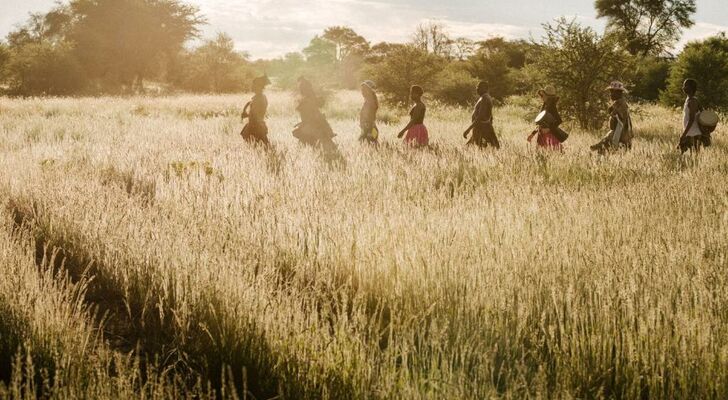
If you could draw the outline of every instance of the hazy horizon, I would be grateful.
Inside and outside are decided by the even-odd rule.
[[[387,41],[396,42],[407,41],[417,24],[434,18],[447,25],[452,36],[463,36],[475,39],[502,36],[511,39],[541,36],[541,24],[564,15],[602,31],[605,21],[596,19],[593,0],[565,0],[557,4],[524,0],[515,0],[507,2],[450,0],[446,6],[435,0],[395,0],[386,2],[375,0],[254,0],[241,4],[234,0],[190,0],[186,3],[197,5],[209,23],[203,27],[203,37],[210,37],[219,32],[226,32],[235,40],[237,50],[248,52],[253,59],[278,57],[290,52],[299,51],[317,34],[327,27],[337,25],[349,26],[372,42]],[[678,47],[690,40],[702,38],[728,30],[728,12],[722,0],[699,0],[695,26],[686,31]],[[27,0],[0,3],[0,36],[4,37],[15,27],[27,20],[29,13],[47,11],[58,0]]]

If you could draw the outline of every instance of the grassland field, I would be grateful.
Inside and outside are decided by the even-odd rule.
[[[636,136],[633,150],[601,156],[588,151],[604,132],[586,132],[571,126],[564,153],[539,151],[525,141],[537,106],[523,99],[507,102],[495,110],[501,152],[465,148],[461,134],[469,121],[469,111],[431,104],[427,120],[433,150],[404,149],[394,137],[406,122],[406,110],[382,109],[382,144],[378,149],[357,143],[360,97],[354,92],[337,92],[325,107],[346,165],[329,165],[315,149],[301,147],[290,134],[297,118],[291,93],[270,93],[270,150],[248,146],[240,140],[240,110],[247,96],[187,96],[156,98],[0,99],[0,398],[40,398],[453,399],[525,398],[564,399],[726,399],[728,394],[728,131],[723,124],[714,135],[714,146],[698,154],[679,155],[676,146],[682,115],[654,105],[634,105]]]

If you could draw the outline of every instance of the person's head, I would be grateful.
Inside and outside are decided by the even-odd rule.
[[[367,80],[361,83],[361,91],[362,95],[366,98],[370,97],[376,93],[376,86],[374,82],[370,80]]]
[[[422,87],[418,85],[415,85],[411,87],[410,92],[410,97],[412,101],[420,101],[424,93],[424,91]]]
[[[489,91],[489,86],[488,82],[484,81],[480,81],[477,87],[477,93],[479,96],[483,96],[483,95],[488,93]]]
[[[696,80],[692,79],[686,79],[683,84],[683,92],[688,95],[692,96],[696,94],[698,88],[698,84]]]
[[[626,89],[623,83],[618,81],[613,81],[607,88],[611,100],[617,100],[623,98],[626,91]]]
[[[271,83],[268,77],[266,76],[261,76],[263,77],[258,77],[254,79],[253,78],[252,84],[251,86],[254,93],[258,94],[262,93],[266,86],[270,84]]]
[[[552,86],[549,85],[542,89],[541,89],[537,92],[540,97],[543,101],[545,101],[549,98],[555,98],[556,96],[556,89]]]
[[[311,97],[315,96],[314,88],[313,87],[312,83],[305,78],[301,76],[298,80],[298,91],[301,96],[306,97]]]

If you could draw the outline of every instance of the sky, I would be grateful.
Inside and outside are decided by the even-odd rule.
[[[373,43],[383,41],[406,42],[419,23],[434,19],[445,24],[453,37],[463,36],[478,40],[500,35],[507,39],[541,37],[541,24],[563,15],[602,31],[605,21],[596,19],[593,0],[561,0],[555,1],[533,0],[343,0],[186,0],[191,4],[198,6],[209,23],[203,28],[203,37],[211,37],[220,32],[228,33],[235,41],[237,49],[248,52],[253,58],[272,58],[303,49],[311,39],[329,26],[344,25],[349,26]],[[696,25],[684,33],[680,46],[688,41],[703,38],[728,30],[728,7],[725,0],[697,0],[698,11],[695,17]],[[29,13],[49,10],[58,0],[0,0],[0,36],[4,36],[16,26],[26,20]]]

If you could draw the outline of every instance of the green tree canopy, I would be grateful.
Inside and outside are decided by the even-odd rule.
[[[173,57],[181,51],[185,42],[198,34],[198,27],[203,21],[196,8],[176,0],[71,0],[70,7],[74,22],[68,36],[75,45],[79,60],[91,78],[100,79],[111,85],[141,85],[144,78],[152,74],[165,57]]]
[[[409,97],[409,90],[412,85],[421,85],[426,91],[431,91],[437,84],[437,74],[443,69],[444,61],[441,57],[426,52],[419,48],[411,46],[396,46],[390,49],[387,55],[378,63],[372,64],[365,70],[366,76],[376,82],[380,90],[390,101],[400,104],[407,104]]]
[[[595,0],[595,6],[598,18],[607,18],[607,30],[622,40],[632,55],[658,55],[669,50],[679,39],[683,28],[688,28],[694,25],[693,15],[696,11],[696,0]]]
[[[247,55],[236,51],[231,37],[226,34],[220,33],[216,38],[206,41],[201,45],[183,56],[181,69],[178,86],[186,91],[209,93],[232,93],[249,89],[250,82],[255,77],[255,72],[247,59]]]
[[[685,97],[682,91],[683,81],[688,78],[697,79],[699,87],[698,97],[704,107],[728,110],[728,37],[724,34],[719,35],[699,42],[692,42],[688,44],[670,70],[670,75],[667,88],[661,97],[663,103],[670,106],[678,106],[683,104]]]
[[[628,55],[619,50],[610,37],[601,36],[592,29],[561,18],[554,23],[544,25],[546,34],[541,44],[542,50],[535,64],[543,73],[549,83],[559,88],[562,107],[567,114],[573,116],[582,127],[596,129],[602,126],[605,117],[606,103],[606,88],[610,81],[624,78],[628,64]]]

